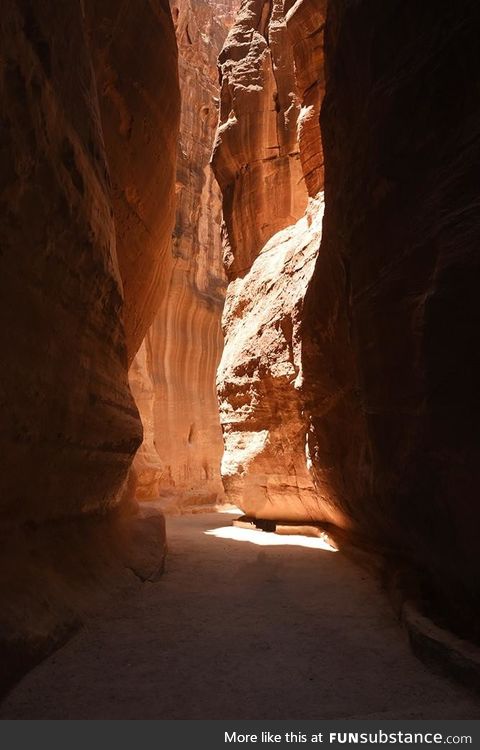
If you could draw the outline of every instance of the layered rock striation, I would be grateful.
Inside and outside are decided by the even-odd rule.
[[[165,3],[153,3],[135,26],[113,12],[114,4],[98,3],[84,16],[81,3],[74,3],[68,14],[51,2],[20,4],[11,0],[2,23],[2,122],[1,329],[3,351],[10,353],[2,375],[2,450],[6,467],[1,476],[1,512],[5,518],[47,519],[107,508],[115,503],[142,434],[138,414],[127,383],[127,329],[135,317],[131,307],[142,308],[151,291],[151,281],[130,278],[123,251],[129,236],[137,247],[136,268],[148,268],[151,276],[162,277],[162,253],[152,260],[152,248],[141,239],[146,233],[167,244],[173,213],[167,201],[153,207],[126,232],[117,192],[128,193],[139,173],[149,169],[149,177],[134,189],[141,204],[147,205],[158,187],[160,195],[173,193],[174,143],[179,111],[175,41],[172,21]],[[152,38],[147,81],[138,69],[134,84],[125,71],[114,96],[110,81],[104,81],[106,67],[113,74],[113,59],[122,69],[134,64],[138,33],[148,23]],[[140,98],[129,106],[136,111],[129,130],[123,129],[118,109],[109,117],[98,104],[109,94],[126,106],[134,88]],[[153,101],[155,80],[167,81],[163,105]],[[123,289],[131,283],[139,295],[125,310]],[[91,27],[99,34],[115,31],[108,44],[87,34]],[[107,66],[105,44],[112,59]],[[160,212],[164,226],[155,225]]]
[[[220,116],[213,162],[214,171],[222,192],[225,229],[225,265],[229,280],[245,275],[264,244],[273,234],[298,220],[305,212],[307,197],[300,160],[297,132],[300,102],[296,94],[293,53],[287,30],[283,1],[244,0],[219,57],[221,75]]]
[[[311,280],[320,244],[323,210],[323,162],[318,115],[323,94],[323,53],[324,3],[252,2],[244,1],[220,57],[222,78],[220,119],[213,161],[215,172],[223,193],[225,260],[229,281],[223,323],[226,344],[216,378],[225,448],[221,469],[227,496],[251,516],[270,519],[299,520],[322,518],[339,522],[327,487],[318,492],[310,472],[305,405],[302,340],[303,305]]]
[[[126,6],[104,0],[97,3],[5,0],[0,21],[2,58],[0,71],[0,343],[4,357],[0,382],[2,471],[0,478],[1,631],[0,650],[7,678],[24,668],[31,656],[53,646],[64,633],[62,595],[69,586],[74,620],[76,601],[86,599],[95,574],[94,559],[86,550],[93,535],[84,527],[119,506],[131,462],[143,436],[140,419],[128,385],[128,361],[152,319],[164,278],[162,269],[173,223],[174,165],[179,102],[175,36],[168,3],[158,0],[131,14]],[[74,557],[92,562],[88,574],[64,564],[65,554]],[[116,549],[104,553],[121,566]]]
[[[161,498],[165,509],[176,510],[199,504],[214,503],[223,499],[223,488],[220,476],[220,461],[223,449],[215,385],[215,374],[222,348],[221,316],[226,284],[222,262],[221,227],[221,196],[209,163],[218,115],[218,84],[217,57],[228,30],[236,2],[213,3],[181,1],[171,3],[179,48],[179,69],[182,92],[182,109],[176,180],[176,220],[170,249],[171,265],[164,270],[166,290],[157,314],[130,372],[130,381],[144,424],[145,438],[134,464],[136,496],[144,499]]]
[[[170,248],[170,235],[175,221],[175,193],[176,153],[180,104],[177,69],[177,46],[168,0],[157,0],[143,4],[141,10],[133,3],[119,3],[115,0],[88,0],[86,4],[88,28],[97,83],[104,141],[108,156],[116,231],[116,245],[119,267],[123,283],[124,303],[123,314],[129,364],[137,352],[152,321],[167,292],[172,263]]]
[[[2,422],[1,449],[5,464],[0,478],[1,512],[4,519],[46,519],[110,506],[115,500],[141,436],[141,425],[127,385],[125,340],[122,319],[122,285],[115,248],[115,230],[110,197],[108,168],[100,122],[96,87],[79,4],[75,4],[67,18],[49,2],[40,14],[34,5],[23,6],[11,0],[2,16],[2,52],[5,60],[1,71],[2,143],[1,228],[1,344],[6,356],[1,381]]]

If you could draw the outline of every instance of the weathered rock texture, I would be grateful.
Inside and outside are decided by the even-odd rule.
[[[127,361],[123,320],[123,282],[129,285],[128,270],[117,261],[116,238],[126,239],[117,199],[112,206],[109,172],[123,176],[122,189],[128,192],[131,150],[137,154],[138,162],[159,176],[136,188],[138,198],[147,203],[159,180],[168,185],[178,107],[173,28],[167,5],[158,4],[159,19],[156,27],[148,12],[139,28],[150,27],[152,49],[166,40],[153,71],[160,80],[171,77],[170,88],[152,123],[147,110],[154,93],[152,79],[144,83],[139,71],[135,83],[145,98],[135,104],[135,122],[130,133],[124,133],[125,149],[111,145],[118,123],[107,120],[102,129],[91,53],[80,3],[74,3],[67,13],[52,2],[19,4],[11,0],[2,19],[1,105],[2,109],[1,259],[1,349],[10,354],[5,359],[1,384],[2,416],[1,447],[5,465],[0,478],[1,514],[6,518],[50,518],[110,507],[115,501],[141,437],[141,424],[127,384]],[[116,63],[128,68],[129,54],[134,64],[138,29],[123,22],[114,26],[124,55]],[[137,258],[138,266],[152,266],[157,276],[161,273],[162,255],[153,263],[150,247],[143,247]],[[108,2],[96,4],[89,21],[97,30],[102,29]],[[136,242],[141,246],[143,231],[157,232],[145,219]],[[158,143],[163,140],[166,144],[166,176]],[[125,74],[123,99],[130,93],[131,81]],[[156,132],[154,144],[142,127]],[[149,294],[150,284],[145,282],[139,292]],[[108,48],[113,56],[117,41]]]
[[[305,211],[307,199],[299,153],[297,130],[300,102],[296,95],[293,53],[286,26],[283,0],[244,0],[219,58],[221,75],[220,121],[213,161],[215,174],[223,193],[223,213],[226,233],[225,263],[229,280],[245,275],[264,244],[273,234],[298,220]]]
[[[286,13],[290,4],[245,0],[220,57],[222,74],[221,113],[213,164],[222,189],[225,224],[225,260],[230,281],[224,315],[225,350],[216,376],[225,446],[221,470],[228,497],[252,516],[290,520],[319,519],[338,520],[327,490],[319,493],[310,474],[303,383],[301,327],[304,301],[311,280],[321,239],[323,168],[318,116],[323,92],[323,47],[324,3],[299,2]]]
[[[0,346],[4,356],[0,384],[2,470],[0,476],[0,568],[12,572],[8,540],[22,535],[20,524],[28,521],[34,538],[57,539],[42,522],[75,524],[88,514],[103,514],[118,504],[131,461],[142,436],[140,419],[127,382],[127,343],[133,352],[140,328],[149,326],[162,272],[162,247],[167,247],[172,220],[173,164],[179,110],[175,39],[167,2],[150,2],[131,16],[126,6],[104,0],[97,3],[5,0],[0,21]],[[18,606],[17,638],[23,626],[35,636],[36,617],[30,617],[29,600],[14,573],[0,581],[2,603],[10,603],[2,608],[1,636],[5,636],[5,619]],[[49,610],[61,587],[54,583],[38,604]],[[39,561],[25,542],[23,576]],[[62,571],[62,549],[49,549],[57,570]]]
[[[326,96],[322,109],[322,146],[317,120],[324,84],[322,57],[324,4],[301,0],[287,10],[288,47],[281,15],[283,3],[245,2],[222,53],[222,108],[214,165],[223,191],[226,232],[226,261],[230,280],[225,317],[226,348],[217,377],[226,450],[222,467],[228,492],[251,516],[332,519],[403,557],[421,573],[429,591],[467,632],[475,630],[465,613],[478,610],[480,563],[475,538],[479,517],[474,496],[480,486],[479,395],[477,285],[480,263],[477,176],[480,164],[480,109],[478,87],[480,13],[474,2],[447,4],[336,0],[329,2],[326,41]],[[298,149],[309,196],[321,188],[324,151],[326,176],[323,236],[317,260],[318,228],[310,246],[298,227],[272,234],[291,220],[293,163]],[[294,60],[295,85],[275,62],[280,37],[282,60]],[[288,155],[281,160],[275,138],[288,133]],[[272,80],[287,88],[274,96]],[[275,173],[267,184],[263,178],[268,167]],[[290,118],[296,119],[298,147]]]
[[[222,473],[228,497],[249,515],[264,518],[299,520],[319,518],[319,497],[309,471],[309,458],[306,452],[306,425],[301,387],[303,382],[301,340],[299,334],[303,311],[303,301],[312,276],[321,236],[322,208],[318,201],[312,201],[309,213],[295,224],[275,234],[262,250],[246,275],[233,281],[229,285],[224,315],[225,346],[217,377],[225,444],[225,451],[222,462]]]
[[[177,79],[177,48],[168,0],[155,0],[141,4],[141,11],[136,3],[120,3],[116,0],[87,0],[87,16],[96,73],[104,138],[109,162],[117,240],[117,252],[124,293],[124,319],[129,363],[133,359],[167,291],[168,278],[171,271],[170,237],[175,215],[175,176],[179,95]]]
[[[297,123],[300,158],[306,187],[310,196],[315,196],[323,187],[323,155],[319,116],[324,94],[324,29],[327,0],[297,0],[288,11],[286,18],[289,37],[292,48],[294,63],[296,89],[301,105]],[[289,8],[290,3],[286,2],[284,7]]]
[[[114,502],[141,436],[141,425],[127,385],[125,340],[122,321],[122,284],[118,268],[107,164],[98,109],[97,92],[79,3],[72,3],[68,13],[61,13],[55,3],[22,4],[9,0],[1,18],[2,46],[1,89],[1,176],[0,337],[4,359],[1,382],[2,429],[0,439],[3,467],[0,478],[0,505],[3,519],[45,519],[108,507]]]
[[[308,384],[311,425],[309,444],[317,482],[329,482],[336,503],[362,531],[403,553],[425,576],[434,593],[459,621],[467,603],[477,612],[480,560],[476,538],[480,518],[476,496],[480,485],[478,325],[478,294],[480,229],[478,187],[480,160],[480,104],[478,88],[480,14],[476,3],[463,0],[456,4],[333,0],[329,5],[326,38],[326,98],[321,112],[326,176],[325,197],[326,205],[322,245],[305,308],[304,372]]]
[[[181,0],[171,4],[179,46],[179,69],[182,93],[181,131],[178,147],[176,223],[171,248],[171,265],[164,271],[166,291],[156,318],[131,369],[130,381],[144,424],[144,442],[135,460],[136,496],[140,498],[163,498],[164,507],[173,510],[202,503],[214,503],[224,498],[220,474],[220,461],[223,449],[215,386],[215,374],[222,348],[221,318],[226,284],[222,263],[220,192],[209,164],[218,115],[217,101],[218,89],[217,56],[225,38],[236,2],[212,3]]]

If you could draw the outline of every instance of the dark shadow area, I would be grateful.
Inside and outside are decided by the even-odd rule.
[[[169,553],[165,574],[158,583],[145,583],[135,595],[117,601],[59,651],[30,673],[8,698],[0,712],[3,718],[98,718],[227,719],[376,717],[389,718],[480,717],[480,706],[462,689],[430,673],[413,655],[391,609],[377,583],[340,553],[294,545],[288,539],[261,532],[250,532],[268,540],[279,538],[279,543],[259,546],[250,540],[226,538],[232,514],[199,514],[167,518]]]

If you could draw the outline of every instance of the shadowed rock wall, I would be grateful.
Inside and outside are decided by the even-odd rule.
[[[468,633],[476,630],[466,613],[477,611],[480,564],[475,539],[479,519],[475,494],[480,484],[479,398],[478,391],[476,285],[480,268],[477,172],[480,164],[480,111],[478,88],[480,14],[474,1],[460,4],[334,0],[328,4],[324,72],[323,59],[325,4],[308,0],[285,4],[245,1],[221,54],[222,104],[214,163],[223,194],[226,260],[229,283],[224,319],[226,344],[217,379],[225,446],[222,468],[227,494],[251,515],[270,518],[332,520],[406,560],[425,584],[425,593],[441,602]],[[325,165],[325,216],[320,240],[319,205],[312,200],[323,185],[323,161]],[[308,192],[310,204],[303,220],[293,226],[294,204],[300,210]],[[292,178],[299,158],[305,180],[299,184]],[[288,73],[276,61],[280,48]],[[287,155],[279,155],[282,143],[288,143]]]
[[[5,0],[0,20],[0,344],[4,357],[0,382],[2,470],[0,474],[0,596],[2,603],[0,629],[1,689],[30,663],[54,646],[88,605],[90,589],[105,587],[94,576],[131,576],[125,557],[130,532],[122,525],[105,529],[104,547],[97,553],[99,517],[119,505],[130,464],[142,438],[141,422],[128,385],[128,353],[134,353],[158,303],[173,222],[174,166],[179,107],[176,43],[168,2],[147,2],[132,15],[125,4],[103,1],[58,3],[51,0]],[[157,517],[153,555],[160,566],[164,551],[163,525]]]
[[[2,14],[1,128],[1,213],[0,330],[2,350],[10,354],[5,359],[1,382],[2,424],[0,442],[4,465],[0,480],[1,511],[4,519],[50,518],[111,506],[141,438],[141,424],[127,385],[125,340],[122,321],[122,285],[115,248],[115,229],[110,198],[109,177],[98,107],[97,93],[79,4],[74,3],[69,14],[60,13],[55,3],[18,3],[11,0]]]
[[[111,19],[113,4],[96,2],[87,23],[79,3],[64,11],[53,2],[9,3],[1,22],[3,59],[1,72],[2,142],[1,295],[1,332],[3,352],[10,352],[1,377],[2,421],[0,440],[5,466],[0,478],[1,512],[5,519],[45,519],[104,509],[115,503],[141,436],[141,424],[127,383],[127,352],[124,320],[135,327],[133,306],[142,311],[152,283],[136,279],[132,282],[139,295],[124,311],[123,288],[131,283],[123,251],[130,238],[136,242],[136,267],[161,278],[163,257],[160,252],[153,261],[151,252],[167,241],[174,212],[164,195],[173,193],[173,164],[179,104],[173,26],[166,3],[149,4],[142,22],[130,25],[127,18]],[[148,79],[136,70],[134,85],[125,70],[114,95],[111,80],[105,81],[105,68],[114,77],[108,54],[119,68],[137,64],[138,33],[148,22],[152,40],[147,63]],[[156,189],[155,205],[143,216],[138,234],[133,222],[125,229],[121,195],[125,196],[144,167],[150,172],[134,190],[141,204],[149,204]],[[114,114],[100,112],[98,99],[128,103],[134,89],[137,93],[130,130],[124,132]],[[87,38],[88,25],[100,36],[110,28],[110,41]],[[166,87],[164,103],[157,103],[157,79]],[[154,248],[141,240],[145,233],[157,240]]]
[[[170,238],[175,216],[175,176],[180,96],[177,73],[177,46],[168,0],[152,0],[139,6],[135,3],[120,3],[115,0],[87,0],[87,17],[98,90],[103,131],[110,171],[117,240],[117,253],[124,292],[124,318],[129,364],[136,353],[168,289],[168,279],[172,266]]]
[[[363,2],[330,1],[326,35],[326,95],[322,112],[326,205],[322,245],[306,304],[304,357],[305,378],[309,385],[311,429],[309,443],[317,484],[328,482],[338,505],[364,533],[399,551],[424,574],[432,591],[460,618],[467,602],[477,609],[480,566],[475,534],[480,520],[476,495],[480,485],[479,394],[477,283],[480,267],[477,175],[480,165],[480,103],[478,89],[480,15],[476,3]]]

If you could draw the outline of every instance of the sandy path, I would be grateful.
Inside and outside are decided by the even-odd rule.
[[[9,696],[0,709],[1,718],[139,718],[312,719],[349,717],[370,718],[480,718],[479,701],[449,681],[433,675],[413,656],[387,602],[376,583],[339,553],[293,545],[259,546],[248,541],[230,540],[203,532],[230,525],[231,515],[215,514],[167,519],[170,551],[166,575],[159,583],[143,585],[142,590],[89,624],[74,639],[29,674]],[[259,533],[239,531],[240,536]]]

